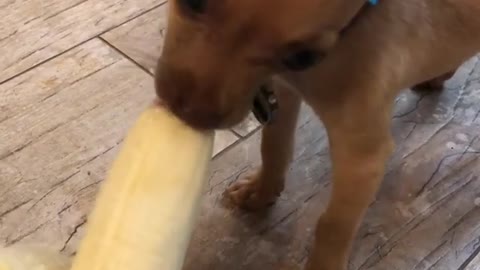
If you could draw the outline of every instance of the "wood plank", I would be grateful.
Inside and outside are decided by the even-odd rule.
[[[476,270],[480,269],[480,255],[477,254],[472,260],[468,262],[468,263],[463,270]],[[462,270],[461,268],[460,270]]]
[[[166,4],[145,14],[102,35],[106,41],[127,55],[144,68],[153,74],[156,66],[156,62],[162,51],[163,47],[163,34],[167,26],[167,12],[168,6]],[[258,128],[259,124],[252,115],[232,130],[243,138],[247,136]]]
[[[252,113],[250,113],[247,119],[232,129],[234,132],[243,137],[247,137],[249,135],[253,132],[259,129],[261,125],[260,124]]]
[[[167,25],[167,20],[168,4],[165,4],[114,29],[105,33],[100,36],[112,45],[130,57],[136,62],[151,73],[154,73],[157,61],[162,52],[164,39],[163,35]]]
[[[77,118],[85,111],[93,109],[112,98],[113,91],[111,86],[103,83],[98,75],[109,71],[122,61],[122,57],[100,41],[96,40],[93,42],[89,42],[34,70],[6,83],[0,84],[0,120],[0,155],[2,159],[29,145],[34,138],[40,137],[47,132],[55,129]]]
[[[113,0],[98,1],[94,0],[26,0],[24,1],[8,1],[0,5],[0,53],[2,60],[0,64],[0,83],[26,70],[39,63],[65,51],[70,48],[143,13],[165,2],[165,0],[146,0],[142,1],[128,0],[123,1]]]
[[[214,158],[216,156],[233,144],[239,140],[239,138],[235,134],[228,130],[220,130],[215,132],[215,137],[213,153]]]
[[[106,168],[129,127],[142,109],[150,103],[154,96],[153,84],[151,77],[99,40],[92,40],[64,55],[16,78],[2,87],[0,93],[10,93],[9,117],[0,123],[1,145],[0,174],[2,178],[0,182],[0,242],[9,244],[34,238],[33,234],[41,236],[39,240],[61,249],[77,226],[83,222],[88,211],[95,190],[83,201],[81,195],[103,179]],[[37,87],[51,80],[56,87]],[[25,106],[21,93],[29,93],[27,97],[30,103]],[[71,206],[79,199],[78,208]]]

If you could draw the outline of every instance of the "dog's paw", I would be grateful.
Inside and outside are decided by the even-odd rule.
[[[273,183],[282,183],[282,186],[277,186],[267,185],[272,181],[263,181],[260,177],[260,173],[256,173],[237,181],[226,190],[225,195],[231,203],[240,208],[247,210],[259,210],[273,205],[283,189],[283,181],[276,181]]]
[[[412,87],[412,90],[419,92],[421,92],[440,91],[444,89],[444,86],[445,82],[452,78],[455,73],[456,72],[451,72],[444,74],[428,81],[426,81]]]
[[[444,88],[444,83],[443,81],[433,80],[431,81],[423,82],[423,83],[416,85],[413,87],[412,88],[413,91],[421,93],[433,92],[438,91],[442,91]]]

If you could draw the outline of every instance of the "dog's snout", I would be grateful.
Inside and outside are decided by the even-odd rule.
[[[220,127],[223,117],[218,100],[212,93],[214,89],[208,89],[204,87],[200,87],[196,82],[195,77],[191,72],[184,70],[166,68],[159,66],[156,75],[156,91],[158,96],[169,108],[172,112],[188,124],[196,128],[203,129],[214,129]]]
[[[155,80],[155,86],[158,97],[172,107],[181,107],[185,106],[188,97],[192,91],[195,87],[195,82],[193,74],[191,72],[180,70],[173,70],[170,68],[166,68],[162,66],[164,65],[159,65],[156,73]]]
[[[188,124],[193,127],[201,129],[212,129],[219,128],[222,122],[223,117],[220,112],[216,111],[216,107],[212,107],[208,105],[206,100],[196,100],[185,95],[181,95],[174,101],[167,101],[167,105],[172,112]]]

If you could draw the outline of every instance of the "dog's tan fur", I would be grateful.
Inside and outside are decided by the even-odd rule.
[[[295,126],[301,99],[310,105],[324,123],[329,136],[333,166],[333,192],[330,204],[318,222],[315,245],[306,267],[307,270],[345,270],[352,243],[365,211],[374,198],[383,176],[385,163],[394,148],[390,132],[391,114],[394,98],[403,88],[432,86],[438,87],[452,75],[452,71],[480,50],[480,2],[476,0],[380,0],[380,4],[360,11],[366,0],[210,0],[206,12],[194,17],[179,6],[179,0],[172,0],[164,53],[160,59],[156,78],[158,94],[176,114],[192,125],[202,128],[228,127],[243,119],[249,110],[257,86],[276,77],[271,83],[279,97],[280,108],[276,121],[263,129],[262,151],[263,165],[258,173],[233,185],[227,192],[233,201],[243,208],[257,209],[269,205],[283,189],[285,174],[292,154]],[[312,68],[300,73],[289,72],[278,65],[278,59],[290,43],[302,42],[326,52],[327,56]],[[340,36],[340,31],[348,26],[347,30]]]

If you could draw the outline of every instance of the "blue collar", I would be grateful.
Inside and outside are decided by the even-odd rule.
[[[377,5],[379,1],[380,0],[368,0],[368,2],[372,5]]]

